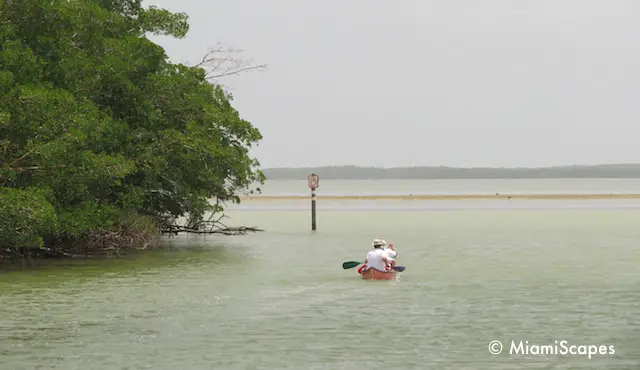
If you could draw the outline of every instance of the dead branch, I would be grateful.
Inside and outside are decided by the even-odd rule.
[[[261,64],[257,65],[250,59],[243,58],[241,55],[245,50],[244,49],[226,48],[219,44],[215,47],[209,48],[207,52],[200,62],[194,66],[203,68],[207,72],[206,76],[207,80],[212,80],[251,71],[263,70],[267,68],[267,64]]]
[[[185,225],[179,225],[175,219],[167,219],[163,221],[159,227],[161,234],[171,234],[176,235],[180,233],[203,234],[245,235],[249,232],[260,232],[265,230],[254,227],[230,227],[221,222],[223,218],[230,218],[222,212],[220,205],[226,203],[222,200],[216,197],[216,203],[213,211],[206,220],[191,218],[187,221]]]
[[[201,234],[220,234],[232,236],[239,235],[245,235],[249,232],[263,232],[265,231],[256,227],[235,227],[219,228],[201,229],[189,228],[181,226],[176,225],[172,225],[164,228],[160,231],[164,234],[172,234],[176,235],[180,233]]]

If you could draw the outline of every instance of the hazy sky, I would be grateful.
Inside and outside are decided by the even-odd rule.
[[[476,166],[524,166],[640,162],[640,0],[466,0],[327,0],[320,2],[301,0],[152,0],[145,3],[189,14],[191,29],[186,39],[155,38],[176,62],[196,62],[215,43],[246,49],[246,56],[269,66],[267,70],[220,81],[231,87],[238,111],[262,131],[265,138],[254,152],[264,168],[352,164],[385,167],[415,165]]]

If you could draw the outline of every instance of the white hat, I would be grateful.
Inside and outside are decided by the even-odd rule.
[[[374,247],[379,246],[385,247],[387,244],[385,240],[381,239],[374,239],[372,244]]]

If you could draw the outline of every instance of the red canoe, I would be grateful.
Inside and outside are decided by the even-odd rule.
[[[361,273],[362,278],[366,280],[396,280],[396,276],[397,272],[395,271],[387,272],[383,272],[372,268],[369,269]]]

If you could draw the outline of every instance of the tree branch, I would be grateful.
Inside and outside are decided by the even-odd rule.
[[[213,229],[203,230],[188,228],[180,226],[175,225],[171,225],[164,228],[160,231],[163,233],[175,234],[176,235],[182,232],[186,233],[197,234],[220,234],[232,236],[239,235],[245,235],[249,232],[261,232],[265,231],[256,227],[237,227],[217,229]]]
[[[226,48],[218,44],[218,46],[209,49],[200,62],[194,66],[203,68],[207,72],[206,76],[207,80],[213,80],[227,76],[236,75],[246,72],[252,71],[263,70],[267,68],[266,64],[255,65],[251,59],[245,59],[240,55],[245,51],[242,49]]]

